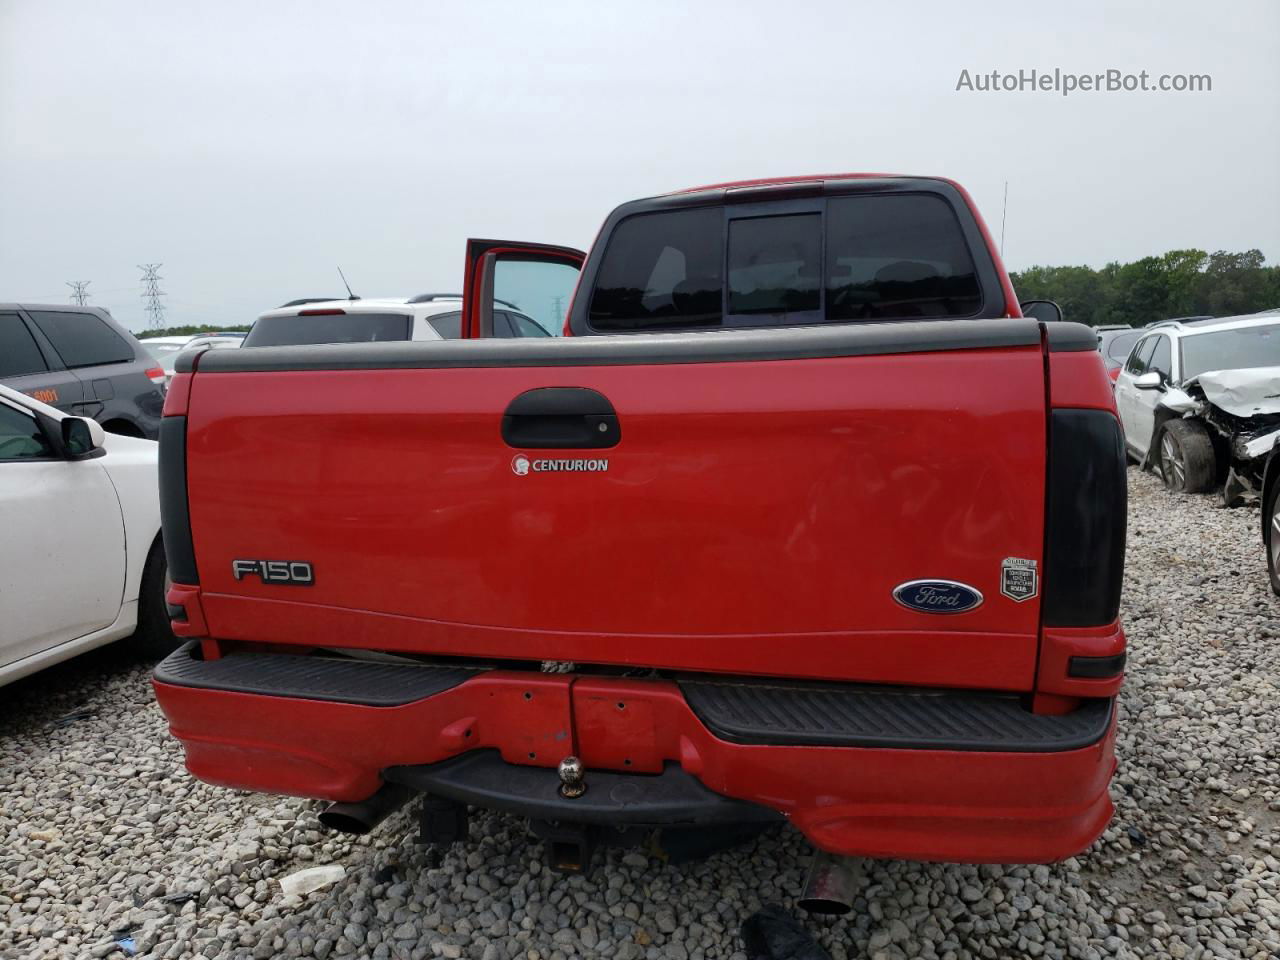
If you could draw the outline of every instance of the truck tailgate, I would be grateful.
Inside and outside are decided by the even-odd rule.
[[[1041,562],[1044,526],[1046,435],[1044,359],[1032,321],[974,321],[1019,332],[994,347],[981,338],[952,349],[835,350],[840,355],[714,362],[592,362],[586,345],[560,342],[521,352],[517,345],[403,344],[408,362],[397,369],[392,353],[347,348],[326,370],[326,347],[299,364],[207,356],[192,381],[187,429],[189,510],[204,611],[210,635],[221,638],[483,657],[563,660],[716,672],[1016,690],[1032,689],[1038,640],[1039,598],[1001,595],[1004,561]],[[606,397],[617,413],[620,441],[601,450],[521,450],[503,441],[502,416],[515,397],[537,387],[586,387]],[[909,608],[894,600],[895,587],[921,579],[956,581],[981,593],[980,605],[948,616]],[[275,583],[233,573],[233,560],[310,563],[313,583]],[[587,470],[519,469],[519,457],[591,460]],[[473,366],[455,360],[480,345],[503,362]]]

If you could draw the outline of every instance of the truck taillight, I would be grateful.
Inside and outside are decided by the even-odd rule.
[[[1098,627],[1114,623],[1118,616],[1124,562],[1127,500],[1124,443],[1118,419],[1109,411],[1092,409],[1056,409],[1051,411],[1049,452],[1045,558],[1042,610],[1045,627]]]

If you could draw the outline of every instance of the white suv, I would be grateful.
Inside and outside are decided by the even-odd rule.
[[[1158,467],[1167,487],[1177,492],[1195,493],[1209,490],[1225,475],[1231,488],[1238,472],[1246,490],[1252,486],[1248,461],[1257,459],[1253,441],[1274,433],[1277,408],[1274,398],[1280,395],[1280,315],[1269,312],[1247,316],[1185,321],[1172,320],[1150,326],[1134,346],[1116,380],[1115,397],[1129,453],[1142,464]]]
[[[335,300],[296,300],[262,314],[243,341],[243,347],[336,343],[456,339],[461,337],[461,294],[423,294],[415,297]],[[512,306],[496,300],[493,318],[495,337],[547,337],[555,335]]]

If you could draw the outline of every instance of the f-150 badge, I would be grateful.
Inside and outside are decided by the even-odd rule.
[[[1001,594],[1017,602],[1022,602],[1038,595],[1038,579],[1037,560],[1010,557],[1003,560],[1001,570]]]
[[[939,579],[926,579],[905,582],[894,589],[893,597],[900,605],[918,612],[937,614],[956,614],[975,609],[983,603],[983,596],[977,589],[959,582]]]
[[[232,563],[234,577],[238,581],[249,575],[258,575],[263,583],[310,586],[314,584],[314,572],[311,564],[307,562],[243,559],[234,559]]]

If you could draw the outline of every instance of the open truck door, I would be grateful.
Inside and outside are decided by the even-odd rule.
[[[484,239],[468,239],[464,283],[463,336],[468,338],[560,336],[565,329],[565,322],[586,253],[564,246]]]

